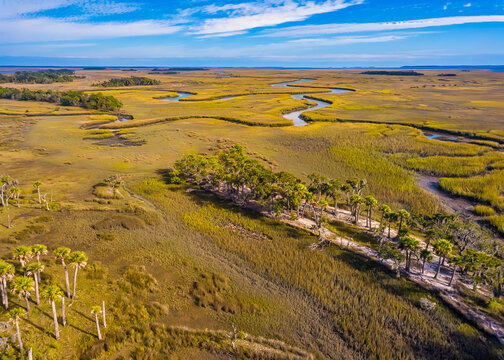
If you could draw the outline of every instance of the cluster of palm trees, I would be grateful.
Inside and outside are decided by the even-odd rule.
[[[31,246],[18,246],[12,250],[13,259],[19,261],[19,268],[17,272],[15,265],[0,259],[0,289],[3,307],[9,312],[10,319],[15,323],[20,352],[24,351],[19,326],[20,317],[31,312],[30,302],[34,302],[38,307],[41,303],[41,299],[47,301],[51,306],[54,323],[54,336],[57,341],[60,337],[59,324],[56,303],[61,301],[61,325],[66,326],[65,292],[56,284],[48,284],[42,287],[41,276],[45,269],[41,261],[42,257],[48,254],[47,246],[40,244],[35,244]],[[72,251],[66,247],[58,247],[52,252],[55,258],[63,266],[67,298],[76,300],[77,279],[78,271],[86,266],[88,259],[85,253],[81,251]],[[25,308],[19,307],[9,309],[9,293],[17,295],[20,299],[24,300]],[[74,268],[73,288],[71,293],[67,264]],[[102,313],[102,308],[98,310],[93,306],[92,313]],[[101,333],[97,322],[98,336],[101,340]],[[105,316],[103,319],[105,325]]]
[[[10,201],[15,201],[16,206],[19,208],[20,206],[20,200],[22,193],[21,189],[18,181],[10,176],[6,175],[0,175],[0,202],[2,207],[7,208],[9,207]],[[41,191],[42,182],[37,180],[33,184],[34,191],[38,192],[37,193],[37,200],[39,204],[43,204],[48,211],[50,210],[49,203],[47,199],[47,193],[42,194]],[[9,213],[7,216],[8,229],[11,227],[11,221]]]
[[[333,205],[333,215],[338,216],[338,201],[342,202],[350,212],[354,223],[360,225],[360,217],[365,213],[365,227],[378,237],[381,258],[392,259],[396,265],[397,275],[403,262],[405,270],[410,272],[415,261],[420,264],[422,275],[425,270],[426,263],[431,262],[436,254],[439,258],[435,279],[447,260],[452,267],[451,287],[456,271],[472,276],[473,280],[493,285],[497,276],[499,294],[504,276],[501,276],[502,265],[500,260],[504,255],[491,250],[482,230],[471,221],[460,220],[455,216],[444,213],[438,213],[431,216],[413,216],[405,208],[394,212],[389,205],[381,204],[371,195],[362,195],[367,186],[365,179],[350,179],[343,182],[314,173],[309,175],[306,183],[290,173],[283,171],[276,173],[264,167],[260,162],[249,157],[242,146],[236,145],[209,157],[191,154],[183,157],[175,163],[175,167],[167,174],[172,183],[189,182],[228,198],[244,207],[250,200],[261,204],[277,215],[286,212],[293,217],[309,216],[313,219],[321,237],[323,225],[330,211],[329,200]],[[423,249],[419,240],[409,235],[408,230],[411,226],[425,234],[426,244]],[[373,212],[376,208],[380,214],[379,224],[373,221]],[[384,245],[385,231],[389,240]],[[392,226],[396,229],[393,237]],[[434,245],[429,249],[431,240]]]

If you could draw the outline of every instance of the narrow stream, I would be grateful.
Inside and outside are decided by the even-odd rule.
[[[178,92],[178,96],[174,97],[170,97],[162,98],[159,100],[168,101],[180,101],[180,99],[185,98],[192,96],[194,96],[194,94],[183,92]]]
[[[328,106],[332,103],[325,101],[319,100],[315,100],[307,97],[307,94],[293,94],[292,97],[299,100],[308,100],[317,104],[307,109],[296,111],[288,113],[283,116],[286,119],[293,121],[294,126],[304,126],[308,123],[302,119],[301,116],[304,112],[309,111],[320,109]],[[272,86],[287,87],[296,84],[309,82],[315,79],[310,79],[305,78],[294,81],[272,84],[270,85]],[[332,88],[329,93],[343,93],[352,92],[353,90],[334,88]]]

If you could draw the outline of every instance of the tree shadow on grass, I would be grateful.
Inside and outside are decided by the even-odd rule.
[[[86,315],[80,311],[75,309],[72,309],[73,312],[75,312],[88,320],[93,323],[95,322],[95,320],[91,318],[92,317]]]

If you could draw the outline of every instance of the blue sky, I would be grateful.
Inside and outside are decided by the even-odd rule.
[[[455,65],[504,64],[504,0],[467,0],[461,1],[415,0],[257,0],[253,1],[185,0],[153,0],[149,1],[123,0],[0,0],[0,65],[45,65],[192,66],[263,66],[310,67],[430,65]]]

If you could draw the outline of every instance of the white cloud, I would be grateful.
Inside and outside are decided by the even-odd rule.
[[[353,23],[314,25],[297,26],[265,31],[261,36],[271,36],[276,37],[293,36],[291,37],[329,34],[349,33],[356,32],[378,31],[397,30],[423,28],[431,27],[455,25],[470,23],[504,22],[504,15],[484,15],[482,16],[461,16],[413,20],[375,23]]]
[[[464,7],[470,7],[473,5],[471,3],[467,3],[462,6]]]
[[[27,18],[2,20],[2,25],[0,28],[0,43],[15,43],[28,42],[51,41],[67,41],[87,39],[96,39],[113,38],[135,36],[160,35],[171,34],[179,31],[182,27],[175,25],[169,21],[146,20],[129,22],[107,22],[87,23],[61,20],[57,20],[50,18],[40,17],[38,18]]]
[[[193,32],[196,34],[206,35],[219,34],[234,34],[238,32],[260,27],[275,26],[283,23],[304,20],[314,15],[336,11],[354,5],[360,4],[365,0],[327,0],[319,3],[312,1],[299,3],[292,0],[285,0],[281,1],[269,0],[269,1],[235,4],[230,4],[222,6],[209,5],[204,8],[204,12],[211,14],[217,14],[224,13],[224,17],[205,19],[201,25],[193,27]]]

